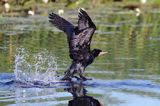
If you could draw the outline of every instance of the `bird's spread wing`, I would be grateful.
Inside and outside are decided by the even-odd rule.
[[[87,47],[85,48],[90,50],[90,45],[92,37],[92,36],[94,33],[96,29],[96,27],[94,23],[93,23],[91,19],[86,12],[82,9],[80,9],[79,12],[78,28],[80,32],[79,37],[80,38],[79,41],[78,40],[80,46],[82,46]]]
[[[58,15],[54,13],[49,14],[49,22],[50,22],[57,28],[65,32],[67,35],[69,45],[70,57],[74,60],[82,60],[86,58],[85,56],[90,52],[90,45],[93,33],[95,32],[96,28],[95,24],[93,23],[91,19],[86,12],[82,9],[81,10],[80,8],[78,18],[79,16],[78,22],[78,26],[76,28],[69,22],[64,19]]]
[[[73,36],[73,38],[70,43],[69,48],[70,46],[70,57],[73,59],[78,60],[82,60],[86,58],[85,56],[89,55],[87,54],[90,53],[90,45],[92,37],[92,36],[94,33],[96,29],[96,27],[94,23],[93,23],[91,19],[86,12],[82,9],[80,9],[79,12],[78,18],[79,16],[78,22],[78,26],[76,27],[74,33],[75,31],[75,36]]]
[[[86,12],[82,9],[80,9],[79,12],[78,18],[79,16],[78,25],[78,29],[81,30],[88,28],[91,28],[96,29],[96,27],[94,23],[93,23],[91,19]]]
[[[50,22],[57,28],[63,31],[69,36],[71,36],[73,34],[74,30],[74,26],[69,22],[63,18],[58,15],[54,13],[50,13],[52,14],[49,14],[49,22]]]

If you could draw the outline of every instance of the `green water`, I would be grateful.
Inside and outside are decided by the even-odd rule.
[[[129,74],[146,75],[155,75],[159,74],[160,64],[160,38],[159,33],[160,35],[159,24],[160,14],[149,11],[150,12],[145,11],[140,17],[136,17],[134,13],[126,11],[119,11],[115,12],[111,11],[107,12],[107,9],[102,12],[96,13],[91,11],[90,13],[97,27],[96,33],[94,35],[92,42],[91,48],[100,48],[101,50],[110,52],[105,56],[100,57],[86,70],[95,70],[112,71],[118,73],[111,78],[126,78]],[[20,47],[30,51],[30,53],[34,53],[39,52],[45,49],[53,53],[58,58],[58,63],[61,67],[66,68],[70,64],[70,60],[68,54],[68,47],[65,34],[59,31],[53,27],[49,24],[47,16],[36,16],[38,17],[19,18],[1,17],[0,44],[0,66],[1,72],[13,72],[14,61],[14,57],[16,49]],[[76,24],[76,13],[69,16],[66,12],[64,16]]]
[[[149,80],[159,84],[160,72],[160,9],[146,10],[142,11],[141,15],[137,17],[134,12],[126,10],[121,10],[109,8],[102,9],[92,10],[87,10],[97,27],[96,33],[94,35],[92,41],[91,48],[98,48],[109,52],[108,54],[97,58],[86,70],[85,75],[94,79],[109,80],[125,80],[129,79],[136,80]],[[58,58],[57,59],[58,68],[57,75],[62,76],[64,71],[69,67],[71,61],[68,55],[68,46],[65,34],[54,27],[48,22],[48,15],[40,16],[31,16],[26,18],[22,17],[0,17],[0,73],[12,73],[14,72],[16,49],[19,48],[23,48],[28,51],[29,55],[33,55],[42,51],[46,51]],[[114,104],[118,106],[125,106],[122,102],[116,99],[116,97],[123,100],[126,96],[128,102],[132,104],[127,106],[135,106],[130,100],[140,97],[139,101],[146,101],[144,100],[153,101],[159,103],[160,96],[146,91],[130,90],[125,89],[121,90],[108,90],[108,88],[104,88],[102,89],[89,87],[90,94],[95,97],[98,98],[107,106]],[[77,16],[78,12],[75,10],[69,10],[64,12],[63,16],[71,22],[75,24],[77,23]],[[92,92],[99,91],[106,92],[105,96],[103,93],[95,94]],[[61,101],[66,97],[61,97],[62,98],[55,101]],[[12,104],[13,101],[9,101],[5,104]],[[152,106],[156,106],[154,103],[150,102]],[[58,88],[56,92],[62,92]],[[31,63],[33,59],[29,59]],[[144,95],[147,98],[143,98]],[[133,102],[136,104],[137,101]],[[110,96],[110,91],[112,92]]]

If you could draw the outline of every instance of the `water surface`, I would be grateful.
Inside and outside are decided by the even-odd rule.
[[[160,12],[151,11],[146,11],[138,17],[135,16],[134,12],[129,12],[126,10],[112,10],[107,8],[100,11],[87,10],[98,28],[94,35],[91,48],[98,48],[109,52],[107,55],[97,58],[94,63],[87,68],[85,74],[88,77],[93,79],[76,85],[77,89],[86,90],[88,95],[96,99],[105,106],[136,106],[140,104],[147,106],[158,106],[160,103],[160,50],[160,32],[159,28],[160,18]],[[23,17],[2,17],[0,20],[0,94],[0,104],[10,106],[67,106],[68,102],[72,97],[71,90],[75,87],[74,84],[63,82],[59,82],[56,80],[57,76],[62,76],[64,71],[69,67],[71,61],[68,55],[68,47],[65,34],[49,24],[47,16],[41,16],[38,15],[25,18]],[[67,10],[63,16],[75,24],[77,19],[77,12],[72,10]],[[155,10],[159,11],[159,9]]]

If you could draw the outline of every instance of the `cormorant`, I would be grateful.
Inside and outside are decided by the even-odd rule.
[[[69,47],[70,58],[72,59],[72,63],[69,68],[65,73],[64,78],[63,76],[62,80],[71,80],[74,74],[78,73],[81,79],[84,80],[88,80],[82,75],[86,67],[93,62],[96,57],[102,55],[102,54],[106,54],[108,52],[102,52],[102,50],[98,49],[96,49],[90,50],[90,47],[92,36],[94,33],[96,29],[96,27],[94,23],[93,23],[91,19],[88,15],[84,10],[85,9],[80,9],[79,11],[78,18],[79,16],[78,22],[78,26],[75,26],[63,18],[58,15],[54,13],[49,14],[49,22],[51,22],[54,26],[60,30],[64,31],[64,33],[66,33],[68,41]]]

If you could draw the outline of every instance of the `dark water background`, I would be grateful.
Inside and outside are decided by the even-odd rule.
[[[141,15],[137,17],[133,11],[123,10],[112,8],[102,8],[104,9],[91,10],[87,10],[97,27],[97,29],[93,37],[91,48],[98,48],[109,52],[107,55],[99,57],[95,60],[95,62],[86,69],[85,75],[92,78],[94,80],[86,81],[84,87],[88,92],[87,94],[97,99],[105,106],[156,106],[160,105],[160,33],[160,9],[144,10]],[[36,65],[35,56],[39,53],[44,52],[42,60],[46,58],[49,59],[46,55],[56,58],[53,60],[46,60],[47,63],[40,66],[42,72],[45,72],[48,68],[46,64],[56,62],[53,77],[58,76],[56,75],[62,76],[64,71],[67,69],[71,61],[68,55],[68,45],[64,33],[51,26],[48,21],[48,16],[46,15],[42,16],[37,15],[24,18],[26,17],[0,17],[0,89],[0,105],[17,106],[67,106],[69,100],[73,99],[71,94],[63,89],[69,86],[63,85],[57,85],[54,83],[45,86],[41,84],[37,86],[31,84],[28,86],[25,84],[17,82],[12,82],[15,78],[15,73],[20,73],[16,68],[16,58],[19,48],[24,49],[22,57],[26,55],[29,57],[22,59],[26,62],[21,63],[22,73],[26,74],[28,69],[27,63],[28,64]],[[66,10],[63,16],[75,24],[77,23],[77,10]],[[34,80],[35,76],[38,80],[42,78],[35,75],[35,70],[33,67],[28,75],[32,75],[29,80]],[[50,76],[49,73],[41,77]],[[51,78],[45,79],[43,80],[47,81]]]

